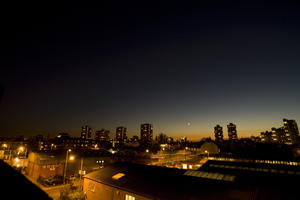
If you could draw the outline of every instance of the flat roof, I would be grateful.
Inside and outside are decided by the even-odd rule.
[[[209,166],[212,162],[208,162],[206,167],[197,171],[191,170],[185,170],[153,166],[128,163],[116,163],[94,172],[87,174],[84,178],[139,195],[151,198],[166,199],[188,199],[199,198],[214,199],[218,198],[223,199],[254,199],[261,198],[265,196],[275,199],[286,198],[296,195],[296,186],[292,184],[293,177],[283,175],[279,176],[258,175],[254,176],[250,174],[234,173],[234,171],[221,171]],[[283,180],[287,183],[283,185]]]

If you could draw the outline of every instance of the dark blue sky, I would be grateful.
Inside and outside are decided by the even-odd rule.
[[[109,6],[105,5],[97,6],[70,5],[63,8],[41,6],[39,10],[29,9],[22,9],[7,13],[9,20],[4,23],[6,37],[0,40],[8,47],[2,56],[5,63],[1,69],[0,80],[7,85],[0,109],[1,136],[46,134],[50,133],[53,136],[59,132],[67,132],[79,137],[81,124],[89,124],[94,129],[107,128],[114,132],[116,126],[122,125],[128,127],[129,135],[138,134],[140,123],[149,122],[153,124],[155,134],[162,132],[174,137],[185,136],[192,138],[199,138],[213,135],[213,126],[219,124],[225,127],[230,122],[237,124],[238,132],[241,136],[258,135],[260,131],[276,126],[281,126],[283,117],[300,120],[300,71],[299,66],[300,38],[300,13],[298,4],[230,4],[206,3],[190,8],[186,6],[170,7],[147,6],[136,8],[127,5]]]

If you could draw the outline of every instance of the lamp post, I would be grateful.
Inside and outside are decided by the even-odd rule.
[[[69,154],[70,151],[71,153],[71,149],[68,149],[66,153],[65,168],[64,169],[63,184],[65,184],[66,175],[67,171],[67,165]],[[74,160],[74,157],[73,158]]]
[[[81,157],[80,171],[80,181],[82,179],[83,169],[83,157]]]
[[[207,158],[209,158],[209,153],[206,149],[205,152],[207,154]]]

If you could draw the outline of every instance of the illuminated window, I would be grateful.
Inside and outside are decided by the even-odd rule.
[[[113,176],[112,177],[113,179],[118,180],[126,175],[122,173],[118,173]]]
[[[126,193],[125,200],[135,200],[135,197],[127,194]]]

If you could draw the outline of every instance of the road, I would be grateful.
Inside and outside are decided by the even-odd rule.
[[[60,196],[60,191],[65,187],[69,187],[70,185],[71,184],[60,185],[48,187],[46,187],[40,184],[36,181],[32,180],[30,177],[26,176],[25,177],[41,189],[46,192],[49,196],[50,197],[54,200],[59,200]],[[78,180],[74,181],[74,182],[73,186],[77,187],[81,185],[83,183]]]

